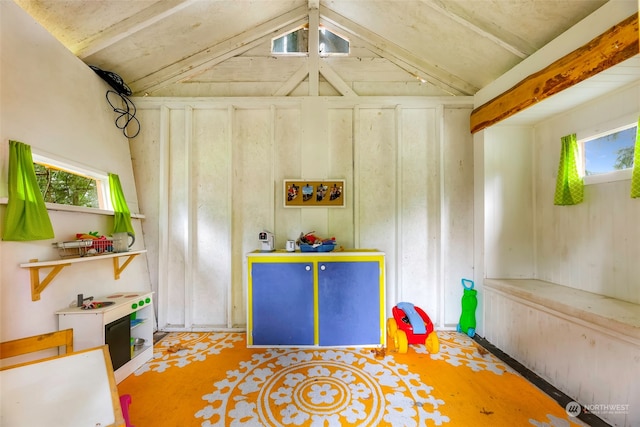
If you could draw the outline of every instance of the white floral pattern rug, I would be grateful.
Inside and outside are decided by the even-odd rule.
[[[566,427],[585,424],[572,417],[552,399],[512,370],[465,335],[454,332],[437,332],[440,340],[440,353],[429,355],[424,345],[411,345],[407,354],[352,348],[327,349],[273,348],[266,349],[246,348],[246,336],[241,333],[172,333],[156,344],[154,358],[117,386],[120,393],[132,395],[131,421],[134,426],[337,426],[469,426],[484,425]]]

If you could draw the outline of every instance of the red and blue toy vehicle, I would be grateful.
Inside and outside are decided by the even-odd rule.
[[[429,317],[422,309],[407,302],[400,302],[392,310],[393,317],[388,319],[387,324],[387,331],[389,338],[389,346],[393,345],[395,350],[401,353],[406,353],[408,349],[408,344],[422,344],[424,343],[429,353],[438,353],[439,349],[439,341],[432,322]]]

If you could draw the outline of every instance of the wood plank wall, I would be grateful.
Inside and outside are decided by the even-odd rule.
[[[144,129],[131,147],[140,205],[146,217],[144,224],[152,285],[158,293],[160,329],[201,330],[244,327],[245,319],[246,253],[258,249],[257,233],[265,228],[276,233],[276,248],[307,230],[334,237],[345,247],[374,248],[386,252],[387,309],[404,299],[423,307],[439,326],[455,326],[459,318],[460,278],[473,275],[473,147],[468,127],[472,100],[464,98],[372,98],[366,102],[318,97],[274,99],[213,99],[135,100]],[[283,208],[282,184],[284,178],[333,178],[346,180],[346,208]]]

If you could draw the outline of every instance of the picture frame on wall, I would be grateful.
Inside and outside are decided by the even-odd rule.
[[[285,179],[283,187],[284,195],[284,207],[345,207],[345,180],[341,179],[309,180]]]

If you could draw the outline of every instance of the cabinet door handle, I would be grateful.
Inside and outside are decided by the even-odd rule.
[[[306,267],[305,265],[305,270],[308,271],[312,270],[311,269],[311,266],[307,265]]]
[[[323,271],[327,268],[326,267],[325,265],[321,265],[320,269]]]

